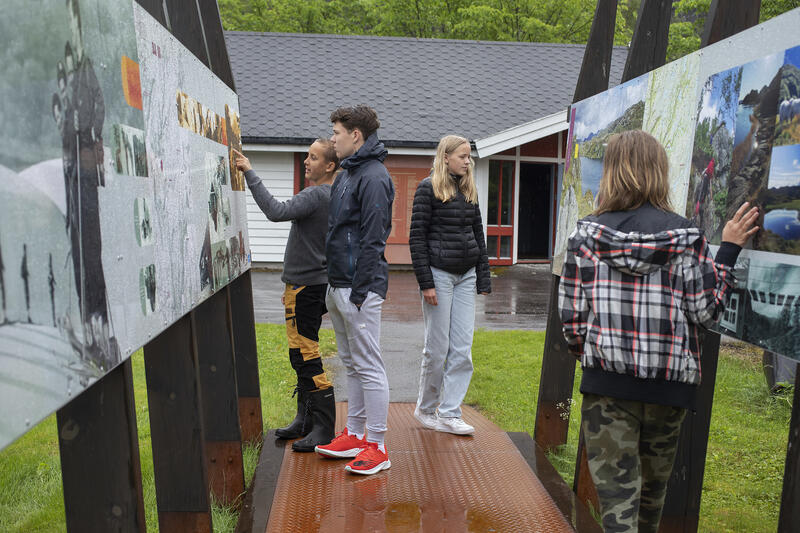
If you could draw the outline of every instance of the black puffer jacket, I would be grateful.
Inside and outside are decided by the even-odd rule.
[[[412,261],[419,286],[423,290],[435,287],[430,267],[432,266],[456,274],[462,274],[476,266],[477,293],[491,293],[490,272],[480,210],[478,205],[469,203],[460,191],[449,202],[443,202],[434,196],[431,178],[427,177],[418,185],[414,198],[409,242]]]

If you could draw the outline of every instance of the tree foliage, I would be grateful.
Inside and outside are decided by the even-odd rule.
[[[228,30],[272,32],[347,34],[508,41],[572,43],[582,44],[587,42],[597,0],[218,0],[224,28]],[[671,61],[698,49],[711,0],[674,0],[667,59]],[[642,0],[619,0],[615,30],[615,45],[630,45]],[[760,17],[763,21],[800,6],[800,0],[762,0]]]

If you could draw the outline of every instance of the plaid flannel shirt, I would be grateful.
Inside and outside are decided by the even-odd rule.
[[[714,325],[726,305],[734,283],[732,266],[714,262],[708,243],[699,228],[677,229],[651,234],[622,232],[582,219],[569,239],[559,290],[559,310],[570,352],[580,357],[582,366],[645,378],[654,378],[696,385],[700,382],[698,326],[709,328]]]

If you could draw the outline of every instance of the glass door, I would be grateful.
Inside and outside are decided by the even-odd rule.
[[[515,180],[514,172],[515,168],[514,161],[490,160],[487,214],[487,247],[490,264],[495,265],[512,265],[513,241],[514,186]]]

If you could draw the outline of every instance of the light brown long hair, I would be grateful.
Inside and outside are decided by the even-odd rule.
[[[447,202],[456,195],[456,188],[455,181],[450,175],[444,155],[449,155],[465,144],[470,145],[466,138],[454,135],[447,135],[441,139],[438,145],[432,169],[432,184],[434,196],[442,202]],[[469,203],[477,204],[478,198],[474,177],[474,162],[470,156],[470,163],[468,171],[458,182],[458,187]]]
[[[665,149],[653,136],[641,130],[633,130],[619,133],[611,136],[606,147],[603,165],[603,173],[599,188],[597,206],[593,214],[597,215],[607,212],[635,209],[647,202],[664,211],[672,211],[669,195],[669,186],[668,177],[669,165]]]

